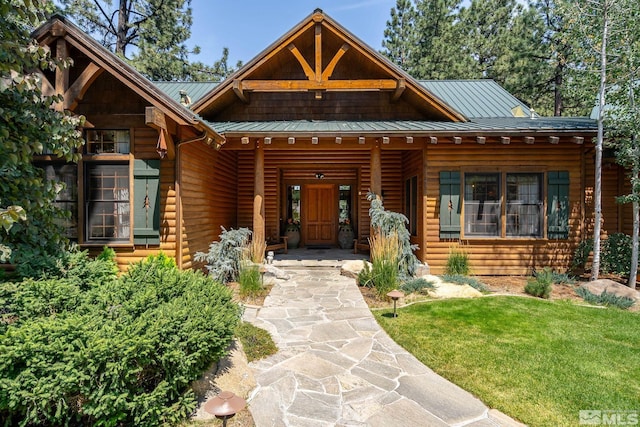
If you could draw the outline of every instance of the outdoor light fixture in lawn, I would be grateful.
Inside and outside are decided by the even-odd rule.
[[[221,391],[217,396],[209,400],[205,404],[204,409],[205,411],[214,415],[223,421],[223,427],[226,427],[227,420],[246,407],[246,401],[242,398],[229,391]]]
[[[274,251],[268,251],[266,259],[267,259],[267,264],[272,264],[274,259]]]
[[[394,318],[397,317],[396,304],[398,299],[404,296],[404,293],[398,290],[395,290],[388,293],[387,292],[387,296],[391,298],[393,301],[394,306],[393,315]]]

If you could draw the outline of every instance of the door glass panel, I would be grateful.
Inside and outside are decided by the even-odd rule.
[[[292,222],[296,224],[300,224],[301,216],[301,208],[300,204],[301,186],[299,185],[287,185],[287,223]],[[284,224],[285,228],[288,225]]]
[[[347,224],[351,223],[351,201],[352,197],[350,185],[339,185],[339,220],[340,224]]]

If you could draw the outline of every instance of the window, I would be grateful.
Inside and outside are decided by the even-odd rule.
[[[506,174],[506,185],[507,189],[506,200],[506,220],[507,224],[506,233],[507,237],[542,237],[543,223],[542,175],[543,174]]]
[[[439,207],[440,239],[459,239],[461,235],[461,208],[464,212],[464,237],[528,238],[568,239],[570,230],[569,171],[547,171],[545,184],[545,173],[465,173],[463,179],[460,171],[440,171],[440,192]],[[460,188],[463,188],[463,208],[460,207]]]
[[[405,214],[409,221],[408,228],[412,236],[417,236],[418,212],[418,176],[414,176],[405,180]]]
[[[488,237],[499,236],[501,231],[500,175],[496,173],[474,173],[465,175],[464,206],[464,220],[465,226],[464,231],[466,236]]]
[[[126,154],[130,153],[130,134],[129,130],[90,130],[86,132],[86,154],[101,154],[105,153]]]
[[[45,171],[45,176],[47,180],[63,183],[63,187],[57,195],[55,202],[55,206],[70,213],[68,218],[61,218],[59,222],[65,229],[64,233],[67,238],[76,240],[78,237],[78,215],[77,168],[77,164],[56,163],[38,165]]]
[[[129,163],[105,163],[85,163],[85,241],[90,242],[126,242],[130,240],[130,214]]]

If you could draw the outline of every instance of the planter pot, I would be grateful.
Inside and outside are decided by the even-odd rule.
[[[354,243],[354,233],[353,229],[349,228],[340,228],[338,235],[338,243],[341,249],[353,249]]]
[[[298,248],[300,241],[301,236],[300,235],[300,231],[296,229],[297,230],[287,230],[285,234],[288,237],[287,242],[288,248],[293,249]]]

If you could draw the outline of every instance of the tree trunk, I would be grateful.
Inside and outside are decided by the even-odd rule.
[[[640,166],[638,163],[638,158],[634,162],[633,170],[631,179],[632,185],[632,192],[634,199],[632,204],[633,212],[632,248],[630,274],[628,284],[632,289],[636,289],[636,282],[638,271],[639,244],[640,224],[640,204],[638,200],[637,187],[634,185],[640,177]]]
[[[119,3],[118,15],[117,30],[116,40],[115,53],[120,55],[125,56],[126,46],[126,41],[128,22],[128,15],[127,4],[128,0],[120,0]]]
[[[605,94],[607,71],[607,45],[609,25],[609,21],[608,10],[609,6],[606,1],[603,7],[603,16],[602,41],[600,54],[601,58],[599,101],[598,125],[597,138],[595,150],[595,175],[594,198],[594,213],[593,260],[591,276],[591,280],[597,280],[599,275],[600,263],[600,241],[602,214],[601,197],[602,158],[604,134],[604,124]]]
[[[560,64],[557,65],[555,70],[554,87],[554,116],[562,116],[563,105],[562,92],[563,78],[564,66]]]

